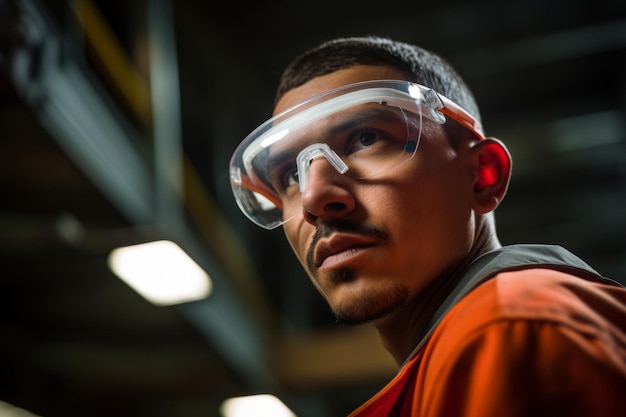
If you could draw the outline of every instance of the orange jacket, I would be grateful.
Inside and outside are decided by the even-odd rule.
[[[535,268],[500,273],[468,292],[449,309],[393,380],[380,392],[350,415],[354,417],[394,416],[435,417],[588,416],[626,416],[626,289],[610,282],[590,281],[554,270]]]

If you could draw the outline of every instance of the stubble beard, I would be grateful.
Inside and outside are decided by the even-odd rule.
[[[403,305],[404,305],[409,297],[409,290],[404,286],[399,285],[385,290],[380,290],[368,292],[356,299],[352,299],[344,300],[335,306],[330,306],[338,324],[354,326],[372,322],[387,316],[398,310]],[[343,276],[340,279],[346,280],[351,271],[344,271],[336,271]]]

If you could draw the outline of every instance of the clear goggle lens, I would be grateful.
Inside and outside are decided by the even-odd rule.
[[[309,168],[315,159],[324,158],[337,172],[361,179],[379,175],[411,159],[418,147],[424,122],[429,120],[442,125],[446,120],[441,111],[444,107],[441,97],[434,91],[410,82],[391,80],[387,81],[372,81],[349,85],[310,99],[291,108],[267,121],[249,135],[235,151],[230,164],[231,185],[238,205],[248,218],[263,228],[273,229],[286,222],[301,210],[300,195],[307,183]]]

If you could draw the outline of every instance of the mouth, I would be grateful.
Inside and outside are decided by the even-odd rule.
[[[314,264],[316,269],[329,269],[337,267],[347,263],[363,253],[367,249],[372,247],[377,243],[367,236],[345,235],[341,235],[334,235],[327,239],[320,240],[314,252]]]

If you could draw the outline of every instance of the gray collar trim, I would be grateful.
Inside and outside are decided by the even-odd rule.
[[[404,366],[421,348],[433,332],[436,327],[450,309],[474,288],[501,272],[535,268],[543,268],[561,271],[592,281],[616,283],[603,277],[585,262],[560,246],[550,245],[510,245],[487,253],[475,259],[468,267],[460,281],[436,311],[431,320],[424,335],[407,359],[400,368]]]

